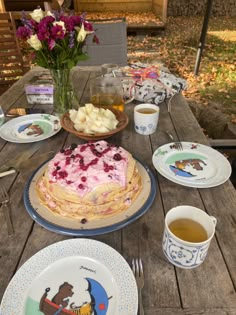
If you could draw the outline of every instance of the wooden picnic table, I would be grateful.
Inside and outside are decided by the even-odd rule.
[[[236,313],[236,191],[229,180],[222,185],[212,188],[199,189],[186,187],[174,183],[157,173],[152,163],[153,152],[160,146],[169,141],[164,131],[168,130],[182,141],[189,141],[208,145],[208,141],[183,96],[179,94],[172,99],[172,111],[168,113],[166,101],[160,104],[160,116],[158,130],[152,136],[143,136],[135,133],[133,123],[133,103],[126,105],[125,111],[130,119],[128,126],[120,133],[108,139],[108,141],[120,145],[129,151],[149,167],[155,176],[157,187],[157,195],[150,209],[139,219],[120,230],[106,234],[90,237],[109,245],[118,251],[129,263],[133,257],[142,257],[144,265],[145,279],[145,286],[143,292],[144,310],[146,315],[158,314],[163,315],[197,314],[216,315],[232,315]],[[33,221],[27,212],[22,198],[26,183],[32,173],[43,161],[39,160],[32,165],[29,158],[28,168],[21,172],[4,177],[0,179],[0,184],[5,186],[10,195],[12,211],[11,215],[16,235],[8,236],[6,224],[2,212],[0,216],[0,294],[1,298],[12,277],[22,264],[38,251],[53,243],[70,238],[47,230]],[[164,218],[167,210],[179,205],[188,205],[195,206],[204,210],[209,214],[215,216],[218,220],[215,237],[213,239],[206,259],[202,265],[195,269],[187,270],[176,268],[167,261],[162,251],[162,238],[164,227]],[[16,153],[23,152],[36,145],[40,145],[40,154],[51,150],[58,151],[63,147],[72,143],[80,144],[85,142],[62,129],[58,134],[39,143],[20,144],[7,142],[0,138],[0,156],[1,164],[8,159],[13,157]],[[0,97],[0,103],[5,110],[11,107],[31,107],[27,103],[24,86],[32,76],[42,70],[34,69],[29,72]],[[88,101],[89,90],[88,83],[89,79],[100,73],[95,71],[78,69],[74,72],[73,79],[76,86],[76,92],[82,106]],[[40,105],[46,112],[51,113],[53,109],[52,105]]]

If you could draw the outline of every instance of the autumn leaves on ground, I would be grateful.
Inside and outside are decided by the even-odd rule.
[[[203,17],[184,17],[172,18],[168,18],[165,30],[158,35],[154,36],[138,36],[128,37],[128,53],[129,61],[138,61],[149,62],[162,61],[169,69],[172,73],[187,79],[189,85],[188,90],[184,93],[186,98],[191,102],[197,103],[200,106],[215,106],[212,104],[219,104],[215,107],[221,111],[223,115],[231,123],[236,123],[236,18],[218,17],[211,17],[208,28],[205,47],[198,77],[193,74],[199,40],[202,28]]]

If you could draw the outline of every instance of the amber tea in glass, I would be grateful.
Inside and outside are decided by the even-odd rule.
[[[120,79],[113,77],[99,77],[94,79],[90,80],[90,99],[91,103],[95,106],[103,106],[103,107],[107,106],[122,111],[124,111],[124,103],[125,105],[124,99],[122,83],[121,83]]]
[[[96,94],[91,96],[91,103],[95,106],[110,106],[115,109],[122,111],[124,111],[124,101],[122,96],[121,95],[111,94]]]

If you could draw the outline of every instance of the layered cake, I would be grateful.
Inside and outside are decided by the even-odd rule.
[[[78,146],[73,144],[67,149],[63,149],[49,162],[43,175],[37,182],[37,192],[43,205],[55,214],[58,215],[77,219],[85,223],[87,221],[111,216],[127,209],[134,201],[141,191],[142,183],[140,175],[137,168],[136,162],[130,153],[121,147],[110,144],[105,141],[98,141],[98,142],[83,144]]]

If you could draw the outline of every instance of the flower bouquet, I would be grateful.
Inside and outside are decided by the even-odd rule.
[[[30,13],[31,18],[27,19],[24,15],[22,19],[23,26],[18,27],[17,32],[17,36],[22,40],[27,42],[33,53],[33,60],[36,64],[45,68],[50,69],[54,82],[54,111],[59,114],[61,114],[72,107],[73,90],[70,81],[70,70],[80,62],[78,61],[90,58],[83,51],[83,47],[86,41],[88,35],[93,34],[93,40],[98,43],[98,39],[94,33],[93,26],[85,19],[85,15],[64,15],[63,12],[55,11],[46,13],[39,8]]]

